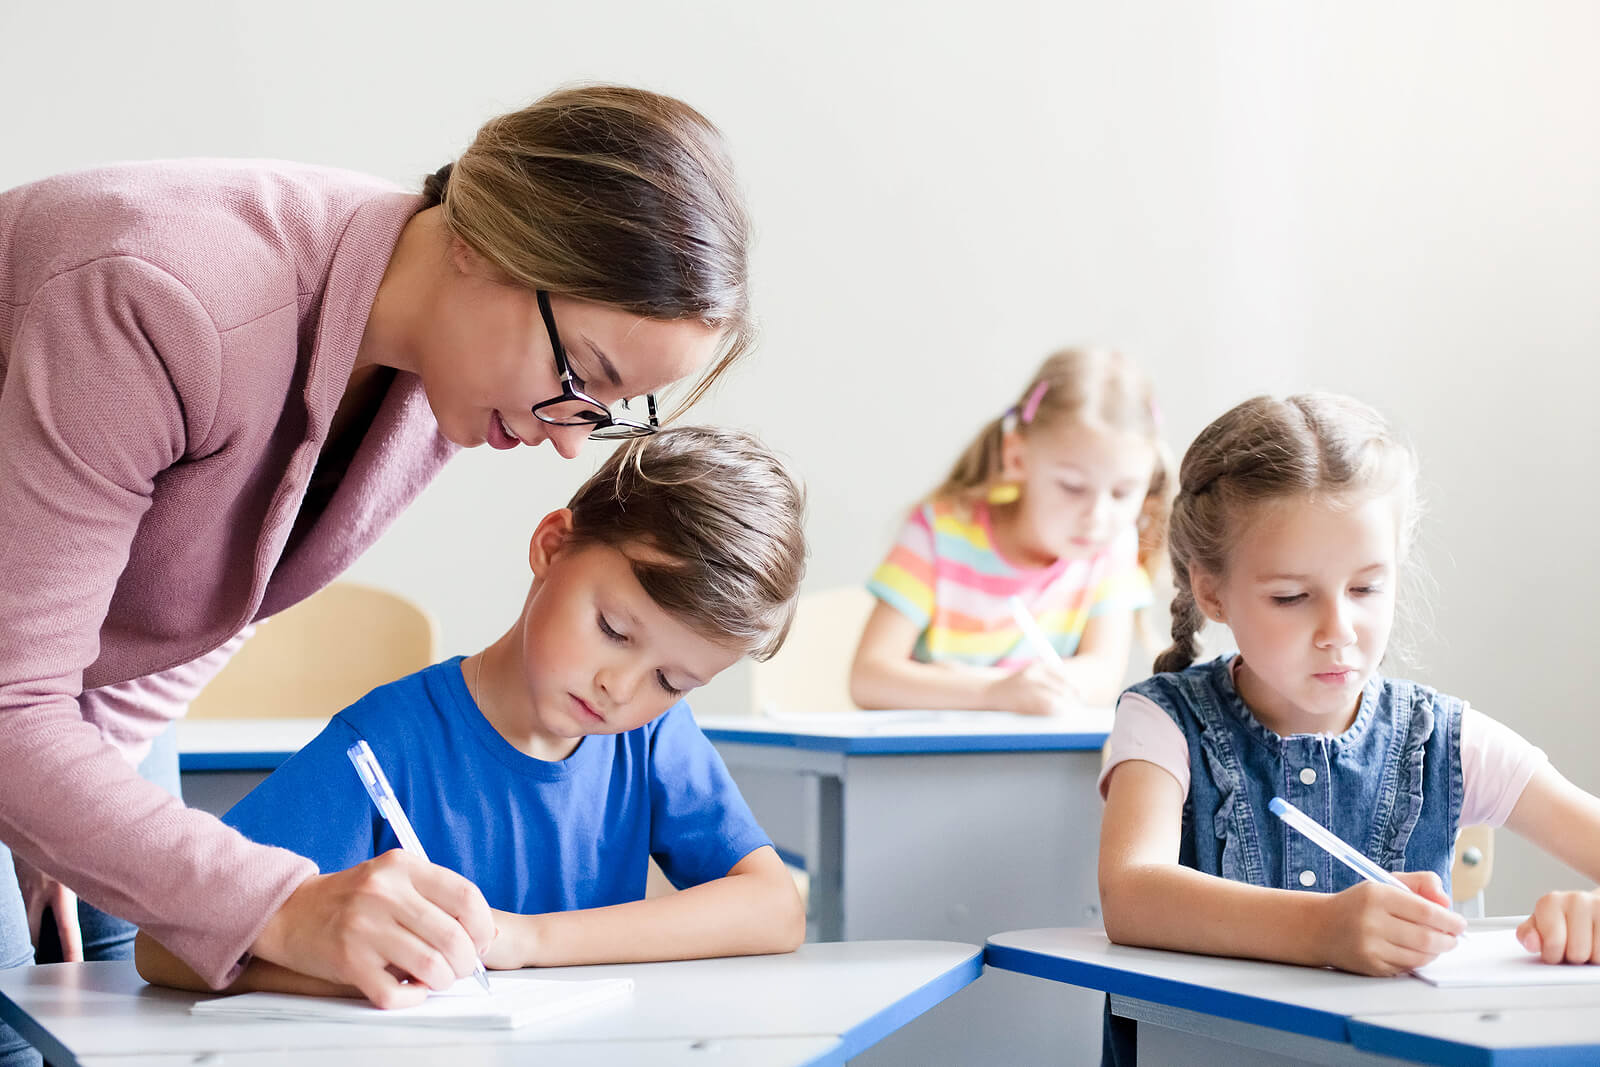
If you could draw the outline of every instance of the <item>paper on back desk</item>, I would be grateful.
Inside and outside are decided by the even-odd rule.
[[[449,990],[433,993],[418,1006],[384,1011],[363,1000],[260,992],[211,999],[193,1004],[191,1014],[205,1018],[279,1020],[508,1029],[543,1021],[623,997],[633,991],[633,980],[625,978],[573,981],[528,978],[501,974],[492,977],[492,992],[485,994],[472,978],[463,979]]]
[[[1416,976],[1438,987],[1508,986],[1600,983],[1600,965],[1552,965],[1529,953],[1517,940],[1514,927],[1486,930],[1472,929],[1469,937],[1458,942],[1457,946],[1414,972]]]

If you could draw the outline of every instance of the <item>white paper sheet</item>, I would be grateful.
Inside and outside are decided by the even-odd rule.
[[[269,993],[249,993],[197,1002],[190,1010],[193,1015],[213,1019],[261,1019],[475,1028],[511,1029],[592,1007],[630,994],[634,983],[627,978],[573,981],[491,973],[491,992],[486,994],[472,977],[464,979],[448,990],[433,993],[421,1004],[408,1008],[384,1011],[362,1000]]]
[[[1438,987],[1553,985],[1600,983],[1600,965],[1550,965],[1528,952],[1517,940],[1514,927],[1497,929],[1472,929],[1469,937],[1458,942],[1457,946],[1414,972],[1416,976]]]

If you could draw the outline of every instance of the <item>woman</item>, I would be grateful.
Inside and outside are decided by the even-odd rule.
[[[288,164],[208,162],[126,165],[62,176],[0,193],[0,966],[31,959],[24,902],[53,905],[69,953],[77,944],[70,885],[90,902],[142,927],[218,986],[250,955],[349,984],[391,1006],[422,993],[398,986],[394,973],[465,975],[494,932],[481,896],[454,873],[393,855],[327,877],[293,854],[257,846],[139,776],[134,766],[242,640],[247,627],[322,588],[369,546],[459,447],[551,444],[572,458],[593,429],[648,433],[645,396],[704,371],[690,402],[747,348],[751,333],[746,281],[748,221],[716,129],[680,101],[622,87],[565,89],[488,123],[462,158],[428,179],[421,199],[357,174]],[[176,778],[171,745],[150,756],[153,778]]]

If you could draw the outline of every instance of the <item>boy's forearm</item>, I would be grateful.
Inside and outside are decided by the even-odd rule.
[[[357,997],[361,995],[354,987],[342,986],[296,972],[261,958],[252,959],[232,984],[222,990],[214,990],[190,967],[147,934],[140,932],[135,940],[135,958],[136,968],[141,977],[150,984],[196,992],[223,992],[231,994],[250,992],[283,992],[307,995]]]
[[[1102,915],[1108,937],[1118,944],[1318,966],[1329,963],[1325,919],[1331,897],[1323,894],[1264,888],[1214,877],[1171,863],[1129,868],[1101,881]]]
[[[747,875],[732,875],[662,897],[600,908],[526,916],[495,913],[501,935],[513,938],[513,958],[518,966],[557,966],[656,961],[792,952],[804,939],[806,915],[787,874],[783,883]]]

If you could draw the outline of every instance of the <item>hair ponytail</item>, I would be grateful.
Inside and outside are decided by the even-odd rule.
[[[993,418],[966,447],[944,480],[932,494],[936,498],[947,498],[971,495],[988,488],[1000,473],[1002,465],[1002,446],[1006,416]]]

